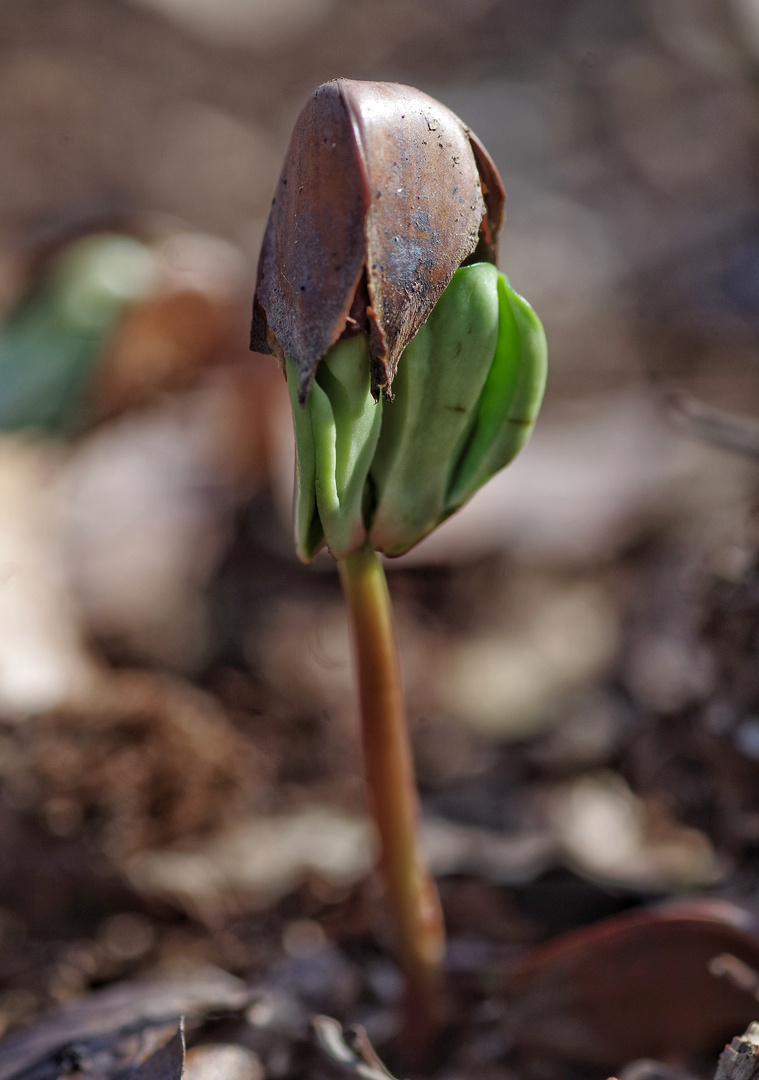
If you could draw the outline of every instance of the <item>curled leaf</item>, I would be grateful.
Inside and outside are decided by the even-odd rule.
[[[296,548],[301,559],[308,562],[325,542],[334,556],[339,559],[360,548],[365,540],[363,510],[365,486],[380,432],[383,402],[374,402],[370,390],[367,338],[362,335],[337,343],[320,366],[305,408],[298,406],[295,371],[288,360],[288,380],[296,434],[296,473],[294,515]]]
[[[495,352],[498,335],[497,269],[488,263],[480,263],[459,270],[430,317],[405,351],[398,373],[398,391],[394,402],[386,403],[381,435],[371,472],[377,490],[377,507],[370,536],[371,545],[387,554],[401,554],[430,531],[444,518],[449,480],[467,440],[473,416]]]
[[[308,563],[325,542],[336,559],[343,558],[361,548],[367,539],[376,550],[392,556],[403,554],[467,501],[475,491],[519,452],[531,433],[541,403],[546,377],[546,346],[542,326],[529,305],[513,291],[505,277],[489,262],[460,267],[427,321],[405,349],[399,364],[394,400],[374,402],[371,392],[366,334],[338,342],[321,362],[304,409],[298,406],[295,369],[288,358],[287,367],[296,438],[295,535],[298,556]]]

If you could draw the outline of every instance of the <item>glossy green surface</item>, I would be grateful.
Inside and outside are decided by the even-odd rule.
[[[378,449],[371,471],[377,490],[377,503],[370,534],[371,545],[388,555],[401,554],[435,527],[446,514],[448,494],[452,473],[468,440],[470,429],[495,351],[498,334],[497,269],[490,263],[481,263],[460,269],[438,302],[432,313],[403,353],[394,384],[395,400],[386,407]]]
[[[305,409],[297,405],[295,369],[287,365],[295,425],[297,457],[295,512],[296,547],[301,558],[308,562],[325,542],[336,558],[343,558],[367,543],[387,555],[402,555],[469,499],[493,474],[511,461],[529,438],[543,397],[548,354],[543,329],[535,313],[491,263],[479,263],[459,269],[427,321],[403,353],[393,387],[395,400],[375,403],[370,394],[368,346],[364,336],[337,343],[320,364]]]
[[[363,502],[367,480],[380,431],[383,403],[374,401],[370,388],[368,344],[364,335],[338,342],[321,362],[305,408],[297,402],[297,373],[288,361],[287,373],[296,433],[295,537],[299,556],[308,562],[324,542],[338,559],[364,546]]]

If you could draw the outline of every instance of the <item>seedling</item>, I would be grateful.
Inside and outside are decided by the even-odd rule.
[[[378,554],[401,556],[459,508],[526,443],[535,421],[546,381],[546,343],[539,319],[494,265],[505,196],[497,170],[475,135],[448,109],[421,92],[401,85],[337,80],[316,89],[297,120],[263,240],[253,311],[251,348],[276,355],[286,373],[294,419],[296,450],[294,528],[297,553],[307,563],[325,545],[337,561],[352,626],[369,800],[381,845],[380,865],[407,990],[407,1020],[421,1042],[441,1016],[444,929],[437,892],[420,851],[417,826],[419,810],[387,584]]]

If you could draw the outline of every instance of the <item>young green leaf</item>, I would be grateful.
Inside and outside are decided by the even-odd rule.
[[[296,543],[300,557],[308,562],[324,542],[338,559],[358,549],[367,538],[372,547],[390,556],[402,555],[469,499],[474,492],[517,454],[529,437],[542,400],[546,375],[546,346],[542,326],[529,305],[512,290],[506,278],[487,262],[459,268],[428,320],[403,352],[396,377],[394,400],[375,403],[370,392],[368,344],[365,334],[339,342],[323,359],[304,409],[297,400],[297,373],[288,361],[288,380],[295,423],[297,455],[295,514]]]
[[[401,554],[432,530],[446,514],[449,484],[490,369],[498,337],[499,321],[496,267],[486,262],[459,269],[429,318],[403,353],[396,378],[394,402],[386,402],[381,433],[372,471],[378,501],[370,532],[371,545],[389,555]]]
[[[543,327],[530,305],[512,289],[506,277],[500,273],[498,277],[498,339],[492,364],[480,398],[470,438],[455,470],[447,495],[446,509],[449,514],[465,503],[479,487],[509,463],[527,442],[534,426],[542,402],[547,372],[547,346]]]
[[[296,428],[296,460],[295,528],[298,553],[307,562],[325,542],[335,557],[342,558],[360,548],[367,539],[362,515],[365,486],[379,436],[382,414],[382,402],[375,402],[371,394],[368,343],[364,334],[340,342],[329,352],[320,366],[304,409],[297,401],[297,372],[288,361],[288,382]]]

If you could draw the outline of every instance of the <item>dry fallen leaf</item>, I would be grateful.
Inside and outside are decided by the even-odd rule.
[[[708,965],[716,956],[727,952],[755,968],[759,962],[759,919],[754,911],[726,901],[707,899],[681,902],[620,915],[562,936],[530,952],[503,973],[503,985],[510,1008],[506,1020],[515,1042],[550,1055],[615,1067],[640,1057],[674,1058],[712,1051],[751,1021],[757,1006],[753,996],[710,974]]]

